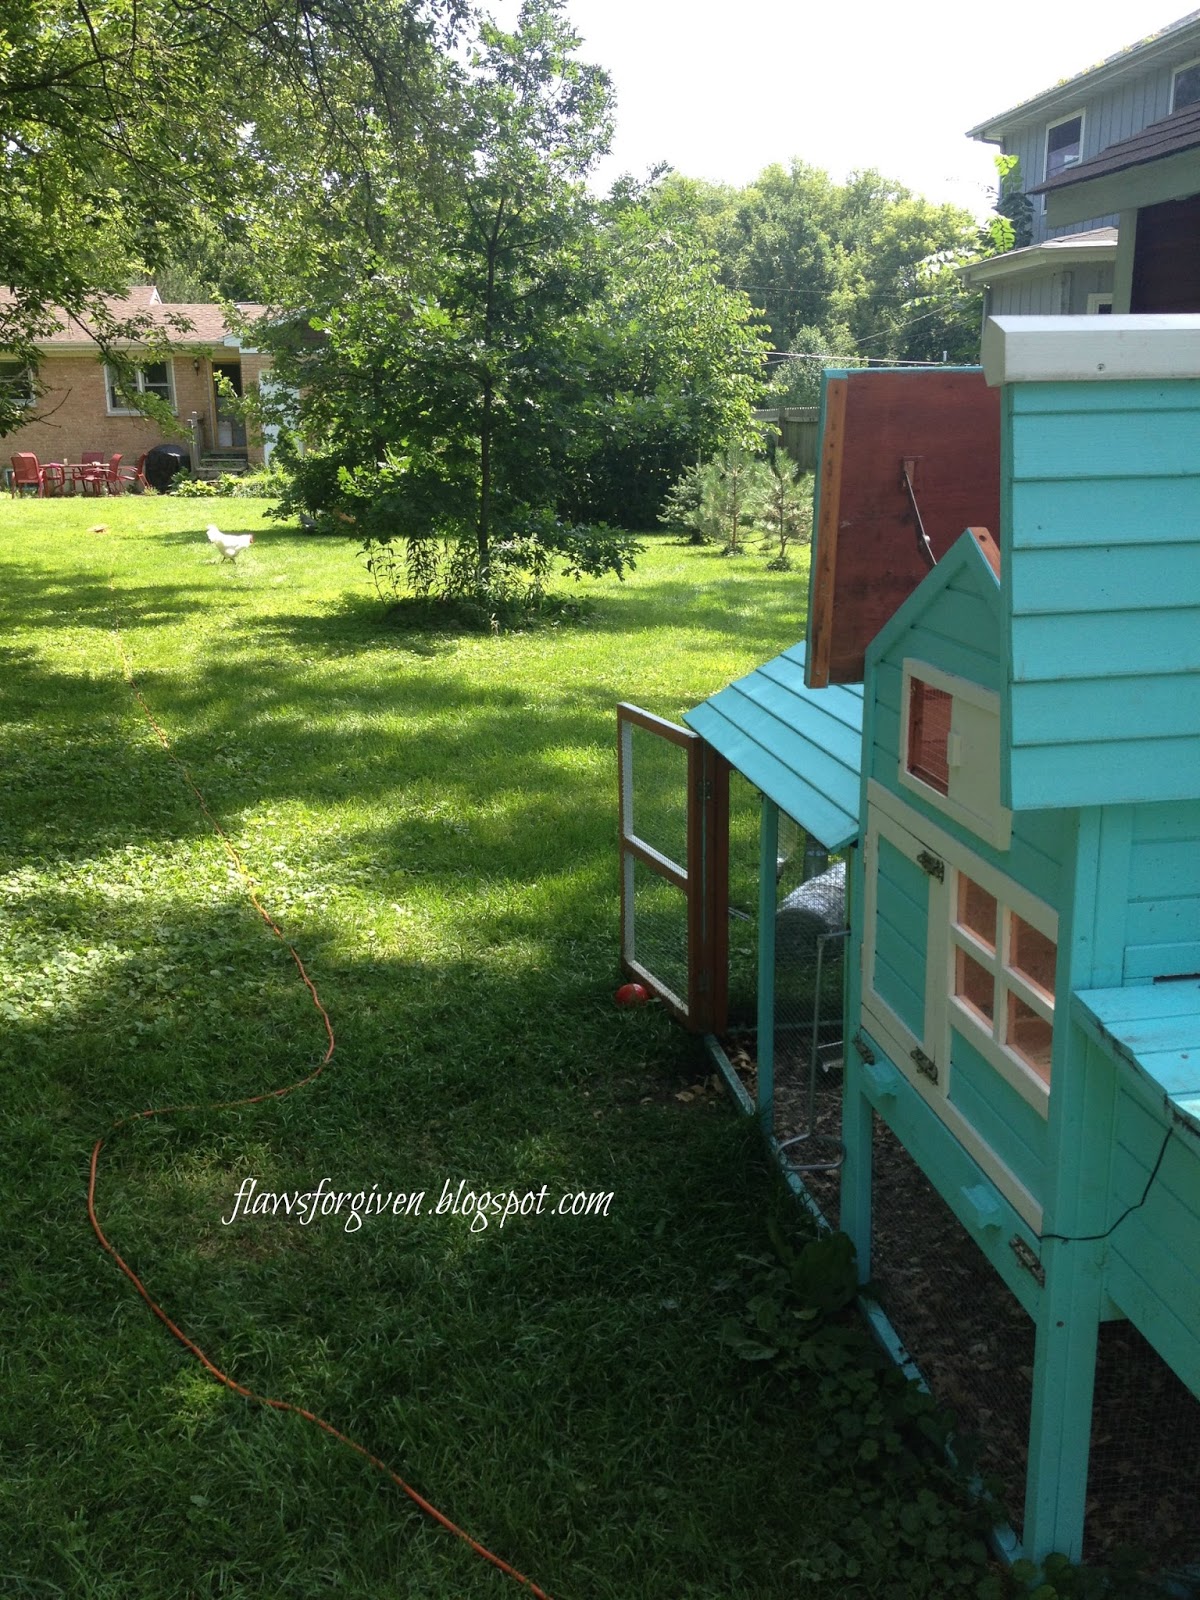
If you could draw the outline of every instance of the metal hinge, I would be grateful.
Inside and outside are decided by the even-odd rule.
[[[942,860],[928,851],[921,851],[916,858],[917,862],[928,875],[936,878],[940,881],[944,881],[945,868]]]
[[[855,1033],[852,1042],[857,1052],[865,1064],[874,1065],[876,1061],[875,1054],[867,1044],[861,1033]]]
[[[1034,1250],[1020,1236],[1014,1235],[1008,1242],[1018,1262],[1035,1280],[1040,1286],[1045,1287],[1045,1270]]]
[[[914,1048],[910,1053],[910,1057],[913,1061],[919,1074],[936,1084],[939,1080],[938,1068],[934,1060],[919,1048]]]
[[[696,799],[698,803],[704,803],[713,800],[714,794],[712,780],[701,778],[696,780],[695,787]]]

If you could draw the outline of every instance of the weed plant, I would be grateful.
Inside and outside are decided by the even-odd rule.
[[[93,1239],[84,1206],[89,1150],[115,1119],[149,1106],[231,1100],[295,1080],[319,1060],[325,1040],[312,1004],[124,683],[114,614],[146,698],[310,969],[337,1032],[337,1054],[322,1078],[282,1101],[131,1123],[107,1143],[97,1190],[102,1225],[169,1314],[241,1383],[310,1408],[376,1451],[447,1514],[561,1600],[723,1600],[974,1595],[984,1575],[977,1523],[929,1459],[909,1451],[902,1482],[877,1463],[865,1498],[863,1449],[833,1432],[817,1374],[743,1362],[719,1334],[747,1303],[744,1257],[761,1253],[767,1216],[790,1231],[794,1215],[724,1098],[676,1094],[708,1073],[695,1045],[655,1008],[617,1011],[614,704],[627,696],[670,718],[801,636],[804,575],[756,572],[655,537],[628,582],[582,580],[595,606],[586,626],[495,637],[385,621],[348,540],[314,540],[267,522],[262,502],[230,502],[228,532],[257,536],[235,563],[222,563],[204,537],[207,509],[162,496],[0,505],[4,805],[0,813],[0,1115],[2,1123],[0,1594],[84,1600],[463,1599],[519,1593],[358,1458],[303,1421],[252,1405],[214,1383],[148,1312]],[[263,1190],[425,1190],[427,1215],[342,1221],[231,1216],[235,1191],[252,1176]],[[465,1217],[429,1214],[446,1181],[479,1189],[612,1192],[607,1217],[532,1216],[474,1232]],[[937,1561],[879,1537],[876,1503],[926,1551],[936,1528]],[[855,1345],[837,1382],[852,1387],[866,1359]]]

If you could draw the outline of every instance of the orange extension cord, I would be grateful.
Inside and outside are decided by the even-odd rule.
[[[107,1138],[131,1122],[188,1111],[232,1109],[283,1097],[316,1079],[332,1059],[336,1045],[332,1024],[301,958],[258,898],[251,874],[185,766],[173,750],[169,738],[153,714],[138,685],[116,615],[114,631],[128,685],[169,758],[179,770],[244,883],[251,902],[267,927],[287,948],[319,1014],[328,1040],[322,1060],[311,1072],[288,1085],[242,1099],[190,1106],[167,1106],[134,1113],[113,1123],[107,1135],[98,1139],[92,1151],[86,1204],[91,1225],[100,1243],[158,1319],[219,1383],[244,1398],[278,1411],[292,1413],[308,1421],[361,1456],[389,1478],[425,1514],[468,1545],[478,1555],[527,1589],[538,1600],[552,1600],[538,1585],[482,1545],[442,1513],[378,1457],[325,1420],[295,1403],[260,1395],[227,1375],[200,1349],[158,1305],[139,1278],[106,1237],[96,1216],[95,1199],[99,1158]]]

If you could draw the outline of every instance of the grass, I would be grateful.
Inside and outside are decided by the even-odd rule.
[[[110,1140],[101,1165],[98,1207],[109,1236],[184,1329],[240,1382],[309,1407],[377,1452],[446,1513],[561,1600],[955,1595],[937,1562],[884,1557],[848,1514],[863,1486],[853,1447],[830,1452],[814,1397],[736,1361],[717,1333],[747,1298],[743,1256],[763,1250],[764,1218],[787,1207],[742,1124],[719,1096],[674,1097],[706,1074],[696,1047],[656,1010],[617,1011],[614,704],[627,697],[671,718],[801,635],[805,579],[655,539],[630,582],[584,585],[596,608],[584,627],[493,637],[384,624],[350,543],[307,538],[265,522],[261,502],[120,502],[0,504],[3,741],[0,818],[2,1127],[0,1594],[125,1600],[226,1596],[476,1598],[519,1592],[353,1455],[298,1419],[250,1405],[214,1383],[162,1329],[96,1244],[83,1208],[90,1146],[114,1119],[147,1106],[235,1099],[297,1079],[319,1060],[325,1037],[288,957],[259,921],[193,797],[163,753],[123,679],[114,615],[148,701],[307,963],[338,1033],[334,1062],[319,1080],[280,1102],[132,1124]],[[426,1190],[428,1213],[447,1179],[485,1189],[612,1192],[608,1217],[534,1217],[473,1232],[464,1217],[371,1218],[360,1230],[258,1217],[222,1224],[248,1176],[265,1189]],[[237,564],[220,564],[202,534],[214,510],[223,529],[260,536]],[[922,1511],[966,1550],[971,1520],[944,1497]]]

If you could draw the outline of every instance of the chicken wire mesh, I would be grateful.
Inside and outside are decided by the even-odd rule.
[[[686,894],[642,863],[635,860],[633,864],[633,958],[671,992],[681,1005],[686,1005],[688,994],[688,909]]]
[[[843,994],[846,939],[846,860],[830,856],[821,843],[784,815],[779,816],[775,903],[773,1130],[789,1166],[800,1173],[837,1169],[841,1161],[840,1125]]]
[[[1018,1538],[1022,1532],[1036,1334],[1032,1320],[885,1122],[873,1116],[872,1289],[935,1399],[956,1421],[961,1454],[991,1490]],[[1109,1567],[1128,1557],[1178,1595],[1200,1596],[1200,1403],[1128,1321],[1110,1321],[1100,1327],[1084,1533],[1084,1562]],[[839,1173],[803,1173],[804,1183],[833,1228],[839,1221]]]

